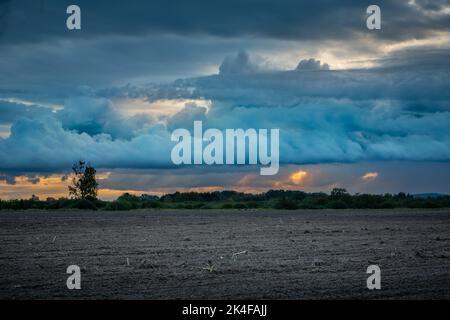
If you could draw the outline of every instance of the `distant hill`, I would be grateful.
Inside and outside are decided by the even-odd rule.
[[[431,198],[435,198],[448,196],[447,194],[437,193],[421,193],[417,194],[414,194],[413,197],[416,198],[422,199]]]

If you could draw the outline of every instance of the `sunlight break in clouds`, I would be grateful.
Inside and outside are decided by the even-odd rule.
[[[56,198],[67,197],[68,193],[68,187],[72,180],[74,175],[63,176],[56,174],[45,176],[41,175],[35,176],[17,176],[12,180],[2,179],[0,178],[0,199],[30,198],[32,194],[37,195],[42,201],[49,197],[52,198]],[[112,199],[125,192],[134,192],[127,190],[113,190],[100,188],[99,193],[99,197],[106,199]],[[96,176],[98,181],[100,184],[111,176],[111,172],[98,172]]]
[[[145,99],[123,99],[115,102],[115,105],[119,108],[122,113],[126,115],[131,116],[138,114],[145,114],[157,117],[170,117],[184,109],[188,105],[194,105],[200,107],[204,107],[208,110],[211,106],[212,102],[210,100],[194,99],[162,99],[155,101],[149,101]]]
[[[366,181],[368,181],[376,179],[378,177],[378,173],[376,172],[369,172],[365,174],[361,177],[361,178]]]
[[[300,170],[295,172],[290,175],[290,181],[295,184],[299,184],[302,183],[307,176],[308,174],[309,173],[303,170]]]

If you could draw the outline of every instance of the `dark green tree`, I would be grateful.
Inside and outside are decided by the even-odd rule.
[[[73,165],[72,169],[74,173],[74,176],[72,180],[72,184],[68,187],[69,189],[69,195],[76,199],[97,200],[98,184],[96,178],[96,172],[95,168],[84,162],[80,160]]]
[[[346,189],[344,188],[333,188],[330,195],[331,195],[332,198],[341,198],[349,196],[349,195]]]

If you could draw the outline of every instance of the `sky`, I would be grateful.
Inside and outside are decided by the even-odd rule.
[[[72,164],[80,158],[91,163],[98,171],[101,199],[113,199],[124,192],[156,194],[178,191],[236,190],[246,192],[261,192],[271,189],[282,189],[329,192],[332,188],[343,187],[353,193],[450,193],[450,0],[376,1],[302,1],[296,0],[158,1],[76,0],[0,0],[0,199],[28,198],[34,193],[42,198],[67,196]],[[174,166],[170,159],[172,131],[178,128],[192,129],[194,120],[202,120],[204,128],[280,128],[280,172],[273,176],[259,176],[259,166]],[[368,30],[366,7],[375,3],[381,8],[381,30]],[[66,8],[75,3],[81,8],[81,30],[68,30]]]

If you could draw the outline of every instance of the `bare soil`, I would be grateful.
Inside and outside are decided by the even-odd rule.
[[[93,211],[44,211],[0,212],[0,299],[59,299],[63,298],[88,299],[98,298],[103,299],[265,299],[450,299],[450,210],[420,210],[396,209],[392,210],[310,210],[288,211],[188,210],[111,212]],[[381,268],[381,290],[368,290],[366,286],[366,268],[374,263]],[[74,264],[81,267],[81,290],[68,290],[66,268]]]

